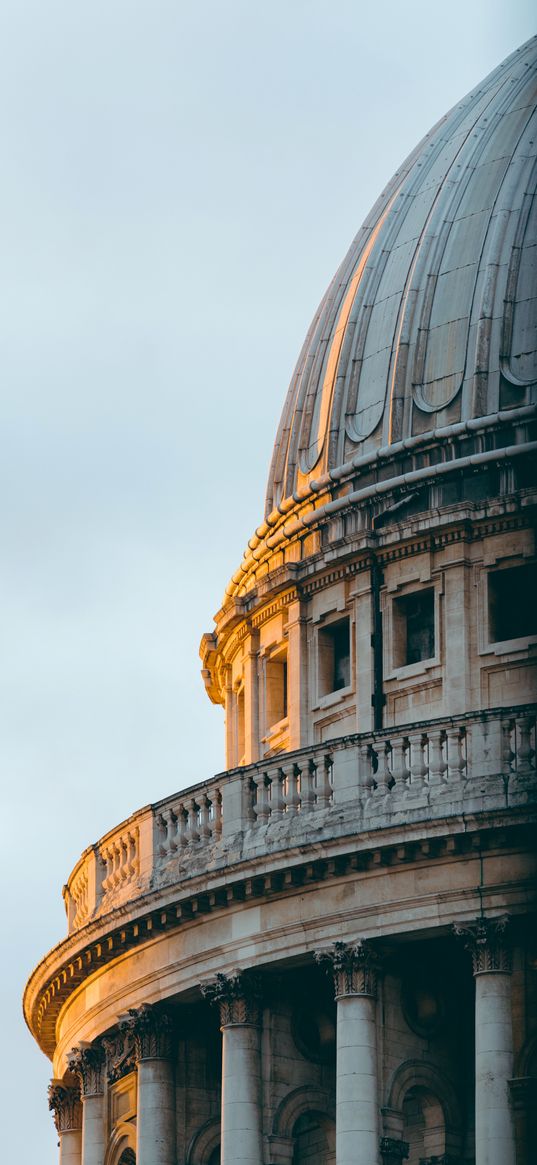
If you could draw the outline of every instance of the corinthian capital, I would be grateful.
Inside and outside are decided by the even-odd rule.
[[[221,1027],[232,1024],[258,1024],[260,1020],[260,992],[258,980],[253,974],[246,972],[236,972],[228,976],[218,973],[214,980],[200,984],[203,995],[210,1003],[219,1007]]]
[[[474,975],[495,972],[511,973],[512,967],[512,958],[510,946],[506,933],[509,923],[509,917],[506,915],[493,919],[480,918],[470,923],[455,923],[453,927],[455,934],[463,939],[465,947],[471,953]]]
[[[367,940],[359,939],[353,945],[338,941],[330,947],[315,952],[314,956],[317,963],[324,965],[328,973],[333,975],[335,992],[335,996],[366,995],[376,998],[377,986],[377,977],[380,960],[374,949]]]
[[[128,1016],[122,1023],[123,1033],[132,1035],[134,1043],[134,1051],[136,1061],[147,1059],[168,1059],[172,1053],[172,1020],[168,1014],[151,1005],[143,1004],[139,1009],[129,1009]]]
[[[48,1105],[53,1114],[54,1123],[58,1134],[70,1131],[79,1131],[82,1126],[82,1111],[79,1085],[69,1085],[60,1080],[53,1079],[50,1083],[48,1090]]]
[[[104,1092],[104,1064],[105,1060],[103,1048],[99,1043],[89,1044],[82,1043],[72,1049],[67,1058],[68,1067],[70,1071],[77,1076],[80,1083],[82,1100],[89,1096],[100,1095]]]

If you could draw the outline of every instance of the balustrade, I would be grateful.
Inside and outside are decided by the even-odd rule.
[[[115,903],[142,891],[154,876],[168,877],[168,863],[179,860],[181,868],[200,863],[207,848],[243,835],[245,846],[261,826],[269,830],[278,822],[299,831],[304,817],[322,813],[328,838],[331,805],[340,810],[352,803],[353,818],[362,832],[386,817],[386,825],[409,809],[422,810],[430,817],[437,802],[439,814],[464,811],[465,797],[470,797],[475,812],[476,798],[500,796],[505,804],[505,788],[513,804],[524,802],[534,782],[536,764],[535,715],[526,708],[477,713],[444,722],[436,721],[383,732],[350,736],[272,757],[232,771],[142,811],[82,856],[64,892],[70,931],[86,924],[97,912],[112,909]]]

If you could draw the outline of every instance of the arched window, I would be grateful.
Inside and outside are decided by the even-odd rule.
[[[305,1112],[298,1118],[293,1131],[294,1142],[293,1165],[335,1165],[335,1125],[332,1119],[326,1115],[314,1112]]]
[[[404,1125],[403,1138],[410,1146],[408,1165],[418,1165],[423,1158],[442,1156],[446,1149],[446,1141],[445,1120],[442,1106],[436,1095],[419,1086],[410,1088],[404,1097],[403,1106]]]
[[[130,1148],[126,1148],[119,1159],[118,1165],[136,1165],[136,1153]]]

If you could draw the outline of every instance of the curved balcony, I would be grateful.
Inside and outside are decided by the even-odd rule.
[[[418,722],[386,732],[348,736],[224,773],[144,808],[85,851],[63,890],[70,934],[36,967],[25,992],[25,1018],[49,1055],[55,1046],[55,1021],[65,1001],[86,978],[124,952],[147,941],[159,931],[192,924],[235,903],[276,895],[353,871],[390,867],[420,858],[431,863],[438,855],[485,846],[487,826],[529,829],[529,806],[537,801],[534,709],[527,706],[474,713],[448,720]],[[391,928],[399,926],[395,910]]]

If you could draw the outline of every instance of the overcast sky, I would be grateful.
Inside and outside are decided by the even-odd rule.
[[[526,0],[455,0],[441,6],[416,0],[364,4],[356,0],[208,0],[202,5],[173,0],[3,0],[0,8],[0,112],[1,392],[0,757],[3,797],[1,852],[4,1044],[0,1157],[11,1165],[56,1165],[56,1138],[45,1100],[50,1066],[22,1025],[20,998],[28,971],[66,931],[60,887],[83,849],[134,810],[224,768],[222,711],[209,704],[200,678],[198,648],[250,535],[262,519],[265,482],[280,409],[303,337],[323,291],[370,206],[399,163],[437,118],[534,31]]]

